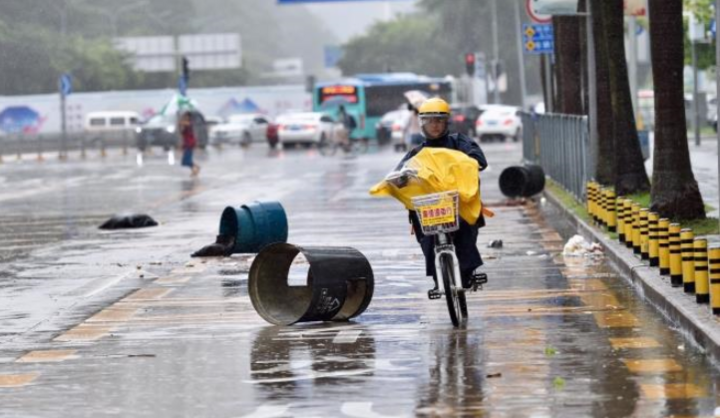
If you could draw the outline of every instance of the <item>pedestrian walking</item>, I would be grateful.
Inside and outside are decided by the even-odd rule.
[[[183,112],[180,118],[179,125],[179,129],[182,141],[182,145],[183,153],[181,163],[182,166],[189,167],[191,170],[191,176],[195,177],[199,174],[200,168],[194,161],[193,156],[197,141],[190,112]]]

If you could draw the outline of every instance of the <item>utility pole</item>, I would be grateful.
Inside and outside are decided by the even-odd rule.
[[[492,71],[492,75],[494,86],[493,93],[493,102],[496,104],[500,104],[500,99],[498,81],[499,76],[498,72],[499,64],[499,55],[498,32],[498,25],[497,18],[498,20],[497,7],[497,0],[491,0],[492,12],[492,22],[493,52]]]
[[[699,108],[698,73],[698,69],[696,45],[698,40],[702,39],[704,36],[704,27],[702,24],[698,25],[695,14],[691,12],[689,20],[689,35],[691,47],[692,66],[693,74],[693,125],[696,147],[701,145]]]
[[[632,100],[633,112],[635,118],[638,119],[638,71],[637,69],[638,65],[637,52],[638,48],[637,39],[637,20],[635,16],[629,16],[628,19],[629,61],[629,80]]]
[[[521,108],[526,111],[526,103],[527,89],[525,71],[525,67],[523,49],[523,41],[520,33],[520,29],[522,26],[520,11],[520,0],[515,0],[515,15],[518,44],[518,64],[520,81],[521,95]]]
[[[590,161],[585,161],[588,178],[582,180],[587,181],[595,176],[595,171],[597,155],[598,134],[597,113],[597,79],[594,35],[593,24],[593,15],[592,0],[587,0],[587,14],[586,23],[587,41],[588,77],[589,125],[589,134],[590,140],[588,146]]]

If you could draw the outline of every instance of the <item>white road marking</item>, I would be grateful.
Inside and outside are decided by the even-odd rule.
[[[244,381],[244,383],[254,384],[271,383],[278,383],[299,381],[306,380],[312,380],[321,378],[336,377],[343,377],[356,376],[371,373],[375,370],[370,368],[368,369],[360,369],[349,371],[342,371],[318,373],[317,372],[291,377],[270,379],[256,380]]]
[[[333,344],[348,344],[355,343],[363,331],[361,330],[344,330],[339,332],[338,332],[336,336],[333,340]]]
[[[341,411],[345,416],[361,418],[397,418],[411,416],[409,415],[383,415],[376,413],[372,410],[372,402],[344,402],[341,408]]]
[[[290,409],[289,405],[262,405],[253,412],[247,415],[244,415],[238,418],[274,418],[278,417],[287,416],[287,411]]]

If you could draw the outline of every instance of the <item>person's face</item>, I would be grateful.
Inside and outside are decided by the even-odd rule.
[[[433,117],[427,119],[425,123],[424,128],[428,136],[433,139],[440,137],[445,131],[447,124],[447,119],[439,117]]]

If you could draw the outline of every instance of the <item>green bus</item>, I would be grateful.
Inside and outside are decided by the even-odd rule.
[[[336,118],[340,105],[344,106],[348,114],[355,118],[358,127],[352,133],[352,138],[363,139],[377,139],[377,126],[382,116],[391,111],[397,110],[408,103],[404,95],[407,91],[416,90],[424,92],[430,97],[440,97],[450,102],[452,91],[452,82],[441,78],[432,78],[411,73],[383,73],[381,74],[359,74],[353,77],[331,82],[320,82],[315,85],[313,91],[313,111],[328,113]]]

